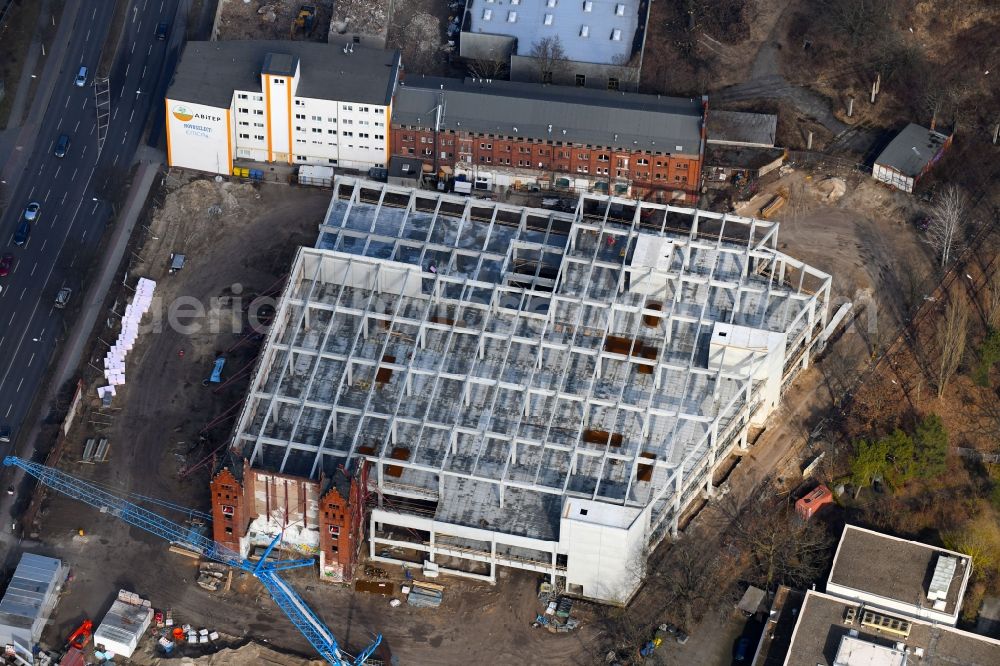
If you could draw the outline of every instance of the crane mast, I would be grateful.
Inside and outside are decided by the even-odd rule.
[[[276,536],[257,563],[243,558],[235,551],[195,531],[90,483],[53,468],[13,456],[3,458],[3,465],[19,468],[50,488],[146,531],[198,553],[203,557],[249,573],[259,580],[282,611],[324,659],[333,666],[362,666],[374,652],[382,640],[381,635],[377,635],[372,644],[353,659],[348,658],[341,651],[334,635],[290,585],[278,575],[279,571],[313,565],[312,558],[269,562],[268,558],[282,535]]]

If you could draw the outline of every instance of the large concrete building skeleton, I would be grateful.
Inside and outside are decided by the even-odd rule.
[[[254,468],[313,479],[369,461],[368,483],[376,498],[366,526],[371,558],[399,563],[432,560],[444,571],[496,581],[498,565],[530,570],[564,579],[570,593],[621,603],[637,589],[647,549],[678,528],[679,516],[694,498],[712,490],[712,472],[734,448],[746,447],[749,427],[764,423],[797,371],[805,366],[827,321],[831,277],[777,251],[778,224],[717,213],[582,194],[573,214],[539,210],[340,177],[315,248],[300,248],[236,429],[233,448]]]

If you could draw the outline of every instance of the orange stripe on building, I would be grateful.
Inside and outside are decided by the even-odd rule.
[[[265,96],[266,108],[265,112],[267,117],[266,126],[267,152],[267,161],[269,162],[273,161],[272,146],[271,121],[271,115],[270,91],[271,87],[270,76],[265,74],[264,78]]]
[[[292,79],[286,79],[287,101],[287,112],[288,134],[288,156],[287,161],[290,165],[293,160],[292,149],[293,144],[292,137],[292,94],[291,90],[292,86]]]
[[[391,158],[391,150],[390,133],[392,109],[391,102],[386,108],[384,127],[385,131],[385,151],[386,155],[385,160],[385,166],[387,169]]]
[[[173,166],[172,158],[170,128],[171,122],[169,105],[171,101],[165,98],[165,119],[167,154],[167,162],[168,166]]]
[[[227,167],[228,173],[231,174],[233,165],[232,144],[231,109],[227,109],[226,112],[227,136],[227,158],[228,156]]]

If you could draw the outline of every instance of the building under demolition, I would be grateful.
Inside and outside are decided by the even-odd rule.
[[[358,547],[354,531],[364,521],[372,559],[397,563],[435,562],[441,571],[495,581],[497,566],[516,567],[563,579],[570,593],[622,603],[638,588],[648,549],[677,528],[682,511],[696,498],[712,491],[712,472],[736,447],[746,447],[749,427],[762,425],[799,369],[804,368],[827,322],[831,277],[778,251],[777,223],[583,193],[573,213],[549,211],[340,177],[315,248],[299,249],[234,435],[233,461],[212,483],[218,539],[248,550],[248,534],[274,534],[283,521],[320,536],[335,534],[337,554]],[[320,504],[336,479],[352,481],[335,510]]]

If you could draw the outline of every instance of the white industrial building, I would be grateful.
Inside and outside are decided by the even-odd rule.
[[[57,602],[67,570],[59,559],[24,552],[0,603],[0,645],[9,653],[17,654],[22,661],[32,662],[33,648],[38,644],[45,625]]]
[[[234,446],[256,467],[313,479],[368,460],[370,487],[377,499],[367,528],[372,559],[400,563],[434,562],[441,571],[495,581],[498,565],[530,570],[563,579],[569,592],[611,602],[625,602],[638,587],[648,550],[677,527],[681,514],[694,498],[713,492],[712,472],[734,449],[747,447],[749,427],[763,424],[798,371],[805,366],[828,317],[831,277],[778,251],[777,223],[698,210],[583,194],[574,212],[563,213],[343,178],[334,182],[334,195],[315,247],[299,250],[236,430]]]
[[[389,160],[389,119],[400,67],[399,52],[354,45],[347,47],[308,42],[252,41],[187,42],[166,97],[166,128],[169,165],[228,175],[236,162],[326,165],[363,170],[387,165]]]

